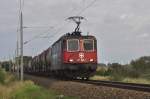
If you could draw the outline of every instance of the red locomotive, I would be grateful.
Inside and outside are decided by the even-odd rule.
[[[97,66],[97,41],[95,37],[93,36],[88,35],[86,36],[82,36],[80,31],[79,30],[80,20],[84,18],[82,17],[70,17],[70,19],[72,19],[77,23],[77,27],[73,33],[71,34],[69,34],[69,33],[63,36],[58,40],[50,47],[39,55],[34,57],[31,62],[28,70],[28,71],[25,72],[31,72],[35,74],[49,74],[53,74],[64,77],[75,78],[77,77],[88,78],[93,75],[96,70]]]

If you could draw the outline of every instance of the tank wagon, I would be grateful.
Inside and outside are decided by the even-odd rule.
[[[77,77],[88,78],[93,75],[96,70],[97,66],[97,41],[95,37],[90,35],[81,35],[81,33],[79,30],[79,24],[73,33],[68,33],[59,38],[54,44],[40,54],[34,57],[33,58],[30,62],[29,65],[29,69],[25,72],[41,75],[56,75],[62,77],[76,78]],[[75,19],[77,18],[76,16]]]

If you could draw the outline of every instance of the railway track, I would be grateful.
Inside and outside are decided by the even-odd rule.
[[[148,84],[142,84],[128,83],[119,82],[111,81],[107,81],[93,80],[79,80],[81,79],[74,80],[62,79],[64,80],[60,79],[57,79],[60,81],[70,81],[82,83],[91,84],[98,86],[104,86],[118,88],[131,90],[140,91],[146,92],[150,92],[150,85]],[[50,79],[44,77],[40,77],[40,80],[38,82],[43,85],[43,84],[47,86],[48,86],[51,81]],[[33,80],[35,78],[39,78],[37,76],[33,76],[32,79]],[[30,76],[28,75],[27,75],[25,76]],[[30,77],[29,77],[27,78],[32,78]],[[51,80],[54,81],[56,80]]]
[[[128,83],[119,82],[111,81],[107,81],[93,80],[84,80],[86,81],[80,80],[73,80],[76,82],[84,83],[88,84],[92,84],[101,86],[105,86],[119,88],[133,90],[146,92],[150,92],[150,85],[148,84],[142,84]]]
[[[122,99],[122,96],[125,99],[130,99],[128,98],[135,99],[150,99],[150,96],[149,91],[145,91],[145,92],[140,90],[140,91],[129,90],[127,89],[129,88],[125,88],[120,87],[116,88],[107,84],[99,84],[99,81],[93,81],[95,82],[77,80],[61,79],[57,78],[59,79],[48,77],[38,76],[25,74],[26,81],[27,80],[32,80],[34,83],[44,87],[48,89],[50,89],[65,95],[72,96],[76,96],[81,98],[82,99]],[[104,87],[106,86],[111,86],[109,87]],[[104,82],[106,81],[101,81]],[[150,86],[149,84],[148,86]],[[126,89],[128,90],[124,90]]]

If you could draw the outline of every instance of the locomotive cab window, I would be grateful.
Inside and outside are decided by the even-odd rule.
[[[70,39],[68,40],[67,41],[67,51],[78,51],[79,49],[79,40],[77,39]]]
[[[94,49],[94,40],[90,39],[84,39],[83,46],[84,46],[84,50],[87,51],[93,51]]]

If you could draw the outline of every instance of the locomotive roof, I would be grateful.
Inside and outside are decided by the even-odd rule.
[[[59,39],[64,39],[77,38],[91,38],[95,39],[95,37],[90,35],[84,35],[78,36],[74,35],[68,36],[69,35],[65,35],[63,36]]]
[[[91,38],[96,39],[94,36],[90,35],[73,35],[69,34],[71,35],[66,34],[62,36],[62,38],[61,36],[59,40],[62,39],[68,39],[75,38],[77,39],[82,38],[86,38],[84,39],[88,38]]]
[[[80,38],[88,39],[92,38],[90,39],[95,39],[96,41],[96,38],[94,36],[90,35],[68,35],[66,34],[62,36],[55,42],[54,42],[52,46],[56,43],[61,40],[68,39],[79,39]]]

